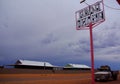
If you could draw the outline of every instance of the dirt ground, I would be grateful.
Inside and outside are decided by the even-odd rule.
[[[1,74],[0,77],[0,84],[81,84],[79,83],[83,84],[90,83],[90,74],[88,73],[84,73],[86,74]]]
[[[0,84],[91,84],[91,74],[89,73],[82,73],[78,74],[0,74]],[[119,79],[116,81],[100,82],[95,82],[95,84],[120,84],[120,80],[120,76],[118,77]]]

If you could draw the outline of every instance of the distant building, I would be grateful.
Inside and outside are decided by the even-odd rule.
[[[48,70],[54,70],[52,71],[61,70],[91,70],[91,67],[87,66],[88,65],[78,64],[71,64],[71,63],[64,66],[65,67],[55,66],[48,62],[41,62],[37,61],[23,60],[18,60],[14,63],[16,64],[10,65],[8,66],[14,66],[14,68],[27,69],[35,69]]]
[[[0,66],[0,68],[4,68],[4,66]]]
[[[23,60],[20,60],[16,61],[17,62],[13,65],[11,66],[14,66],[16,68],[29,69],[44,69],[51,70],[57,67],[55,66],[54,66],[48,62],[41,62],[37,61]]]
[[[88,65],[78,64],[70,64],[72,63],[65,65],[64,70],[91,70],[91,67],[87,66]]]

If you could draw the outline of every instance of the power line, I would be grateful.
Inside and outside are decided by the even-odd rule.
[[[115,8],[107,5],[103,3],[104,6],[111,9],[116,10],[120,10],[119,8]],[[90,4],[86,2],[84,1],[86,0],[84,0],[81,2],[79,3],[83,3],[83,1],[86,5],[90,6]]]
[[[120,9],[116,8],[114,8],[105,4],[103,5],[106,6],[108,8],[115,10],[120,10]]]

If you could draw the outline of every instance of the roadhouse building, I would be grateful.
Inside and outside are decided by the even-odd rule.
[[[65,67],[55,66],[53,65],[48,62],[41,62],[37,61],[23,60],[17,60],[15,64],[9,66],[14,66],[14,68],[25,69],[34,69],[47,70],[91,70],[91,67],[87,66],[88,65],[78,64],[71,64],[71,63],[64,66]]]
[[[91,70],[91,67],[87,66],[88,65],[78,64],[70,64],[72,63],[65,65],[64,70]]]
[[[13,65],[15,68],[28,69],[43,69],[46,70],[44,69],[50,70],[52,70],[57,67],[55,66],[54,66],[48,62],[41,62],[35,61],[23,60],[19,60]]]

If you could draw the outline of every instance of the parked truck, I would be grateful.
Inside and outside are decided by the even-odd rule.
[[[117,80],[119,72],[120,71],[112,71],[110,67],[111,66],[105,65],[104,66],[100,66],[100,68],[98,68],[94,75],[95,75],[95,81],[104,81],[113,80]]]

